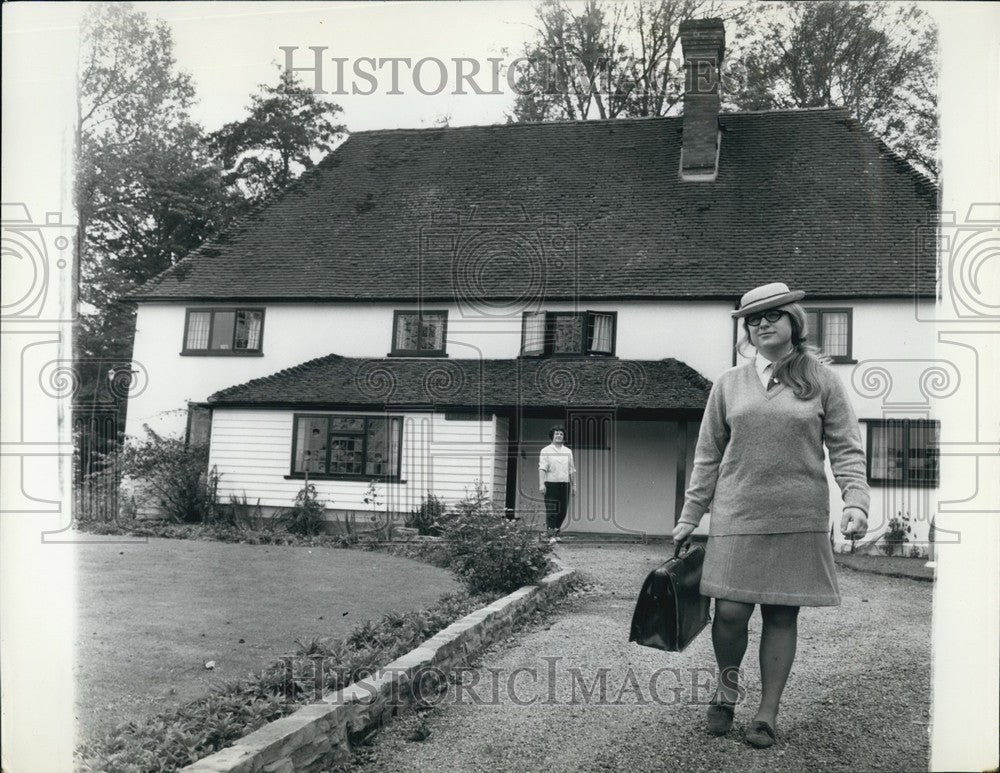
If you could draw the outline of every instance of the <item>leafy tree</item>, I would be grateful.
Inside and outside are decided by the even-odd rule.
[[[76,135],[76,198],[79,221],[78,235],[80,320],[75,331],[77,357],[129,358],[134,316],[116,299],[172,265],[226,221],[229,201],[205,145],[202,130],[188,115],[195,94],[188,75],[176,71],[170,28],[128,4],[108,3],[90,5],[83,21]]]
[[[717,16],[727,22],[727,43],[722,98],[726,109],[751,110],[847,106],[862,124],[920,170],[934,177],[937,171],[936,42],[935,31],[925,14],[910,4],[856,3],[841,1],[724,5],[714,0],[631,0],[621,3],[593,0],[574,6],[562,0],[543,0],[536,13],[537,27],[523,54],[530,64],[520,66],[514,80],[519,90],[509,120],[521,122],[677,115],[682,109],[683,74],[679,24],[688,19]]]
[[[730,100],[744,110],[846,106],[865,127],[884,140],[893,150],[932,177],[937,174],[936,31],[925,13],[908,4],[834,2],[784,3],[771,9],[766,24],[758,27],[744,57],[734,63],[732,83],[737,87]]]
[[[341,109],[337,104],[323,100],[315,93],[301,84],[291,71],[282,71],[276,86],[261,84],[258,93],[251,95],[247,118],[227,124],[210,136],[211,145],[223,164],[225,183],[235,188],[251,201],[259,201],[284,188],[303,171],[315,165],[314,157],[332,150],[346,129],[333,121]]]
[[[679,27],[683,21],[696,18],[720,17],[729,22],[727,47],[737,49],[744,26],[754,11],[750,3],[726,4],[712,0],[632,0],[623,4],[589,0],[583,5],[570,5],[562,0],[543,0],[536,11],[535,38],[524,47],[524,62],[515,76],[518,93],[510,120],[520,122],[596,119],[669,115],[679,110],[683,84]]]

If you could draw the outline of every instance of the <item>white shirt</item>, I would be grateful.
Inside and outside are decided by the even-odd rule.
[[[755,356],[755,367],[761,382],[765,389],[767,389],[768,384],[772,377],[773,373],[773,363],[758,353]]]
[[[576,473],[572,452],[564,445],[557,448],[553,443],[541,449],[539,460],[539,470],[545,473],[545,482],[571,482],[570,475]]]

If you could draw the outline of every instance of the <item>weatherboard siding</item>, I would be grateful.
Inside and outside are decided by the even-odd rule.
[[[462,499],[479,478],[491,493],[495,475],[494,454],[496,446],[494,421],[450,421],[441,414],[411,413],[392,413],[404,417],[401,483],[377,483],[378,496],[383,509],[397,513],[406,513],[416,508],[430,490],[450,504]],[[302,478],[289,479],[294,411],[224,408],[214,410],[209,464],[220,474],[219,497],[225,503],[232,494],[267,507],[289,507],[304,483]],[[355,511],[360,518],[371,512],[371,506],[363,502],[368,486],[368,480],[333,480],[310,478],[319,498],[332,510]],[[374,415],[358,412],[328,412],[353,415]]]

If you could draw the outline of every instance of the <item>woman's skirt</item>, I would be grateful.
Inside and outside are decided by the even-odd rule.
[[[709,536],[700,588],[701,595],[741,602],[795,606],[834,606],[841,603],[829,534],[821,532]]]

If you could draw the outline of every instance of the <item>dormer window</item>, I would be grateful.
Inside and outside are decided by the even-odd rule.
[[[182,354],[187,355],[245,355],[250,356],[262,354],[262,333],[264,312],[263,308],[191,308],[187,309]]]
[[[616,335],[616,312],[526,312],[523,317],[521,356],[579,356],[583,355],[602,356],[614,356]]]
[[[446,356],[446,345],[447,311],[396,311],[394,315],[393,334],[391,356]]]

